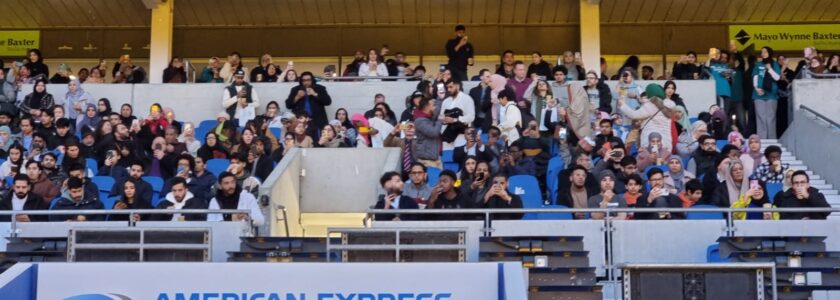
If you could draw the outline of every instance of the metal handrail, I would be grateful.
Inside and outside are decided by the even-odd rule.
[[[417,79],[422,77],[418,75],[414,75],[412,76],[333,76],[315,76],[316,79],[326,81],[343,80],[358,81],[370,79],[391,79],[395,80],[402,79]]]
[[[805,69],[807,70],[804,70],[811,80],[812,79],[835,79],[840,78],[840,74],[836,73],[815,73],[809,69]]]
[[[822,119],[827,122],[836,127],[840,127],[840,124],[823,115],[816,111],[805,105],[800,105],[800,108],[813,114],[819,118]]]
[[[106,210],[35,210],[13,211],[0,211],[0,215],[9,215],[13,216],[18,215],[65,215],[69,214],[78,215],[90,215],[113,214],[117,215],[130,214],[194,214],[200,213],[215,214],[221,213],[223,214],[238,213],[243,213],[250,214],[250,210],[230,209],[181,209],[177,210],[157,209],[132,209],[110,210]]]
[[[516,209],[512,208],[504,209],[370,209],[365,212],[375,214],[463,214],[469,214],[488,213],[492,214],[509,213],[566,213],[589,212],[601,212],[605,213],[618,212],[719,212],[723,213],[740,212],[840,212],[840,207],[810,208],[704,208],[528,208]]]

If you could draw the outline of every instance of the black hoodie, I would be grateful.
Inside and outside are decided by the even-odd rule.
[[[78,203],[68,198],[61,198],[51,210],[103,210],[105,205],[100,201],[97,193],[88,193],[86,188],[82,198]],[[71,220],[77,220],[78,215],[50,215],[49,220],[55,222],[61,222]],[[104,221],[106,216],[103,214],[98,214],[96,215],[86,215],[85,218],[89,221]]]

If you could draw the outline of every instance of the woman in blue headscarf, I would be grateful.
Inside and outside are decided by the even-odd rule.
[[[96,104],[92,103],[88,103],[85,110],[84,114],[78,119],[76,129],[77,127],[77,134],[81,135],[83,131],[84,127],[88,127],[90,131],[95,131],[97,127],[101,120],[102,119],[98,116]]]

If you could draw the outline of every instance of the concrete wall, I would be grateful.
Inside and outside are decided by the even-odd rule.
[[[835,163],[828,163],[837,158],[837,149],[840,149],[840,131],[827,122],[818,118],[809,112],[802,110],[797,110],[794,114],[794,120],[782,137],[781,142],[789,150],[793,152],[798,159],[803,161],[815,174],[819,174],[829,183],[836,187],[840,180],[840,171]],[[823,101],[823,105],[809,107],[828,117],[837,118],[838,113],[834,111],[840,107],[840,102]]]
[[[400,150],[395,148],[365,149],[348,148],[344,149],[307,149],[293,148],[265,181],[260,190],[260,195],[269,195],[273,208],[282,205],[286,208],[290,236],[323,236],[328,227],[361,227],[365,211],[375,204],[379,192],[378,177],[385,172],[398,170]],[[285,236],[285,223],[277,218],[282,218],[281,212],[275,209],[270,209],[271,236]]]
[[[797,110],[800,105],[804,105],[830,118],[835,122],[840,121],[840,92],[840,79],[798,79],[793,82],[793,102],[792,109]]]
[[[138,84],[134,85],[122,84],[90,84],[82,86],[94,99],[109,98],[115,111],[125,102],[133,105],[137,116],[144,117],[148,115],[148,109],[152,103],[158,103],[174,109],[178,120],[197,122],[213,118],[224,109],[221,104],[225,84]],[[387,103],[398,116],[405,108],[405,100],[416,88],[417,82],[323,82],[334,102],[327,109],[328,117],[332,119],[337,108],[345,108],[352,114],[357,112],[362,113],[372,108],[374,95],[378,93],[385,95]],[[685,101],[691,115],[696,116],[699,112],[704,111],[715,101],[714,82],[710,80],[677,81],[678,92]],[[290,83],[256,83],[255,87],[260,99],[260,108],[257,113],[262,113],[266,104],[273,100],[278,102],[282,110],[286,111],[284,102],[294,84]],[[55,97],[57,102],[63,102],[67,89],[67,85],[57,84],[49,84],[47,90]],[[21,99],[32,90],[32,85],[26,85],[21,89],[26,92],[19,95]],[[478,82],[468,82],[464,84],[465,91],[475,86]],[[617,82],[611,81],[607,83],[613,88]],[[652,81],[663,85],[665,81]],[[649,82],[641,81],[642,87]]]

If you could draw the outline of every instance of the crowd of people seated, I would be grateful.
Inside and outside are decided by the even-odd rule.
[[[0,209],[20,211],[46,209],[168,209],[173,213],[160,215],[64,215],[47,218],[56,221],[113,220],[231,220],[264,223],[257,197],[258,188],[275,166],[292,148],[397,147],[401,152],[400,172],[384,174],[380,181],[384,192],[375,206],[382,209],[497,208],[520,208],[528,205],[511,181],[524,175],[538,182],[540,202],[573,208],[638,207],[690,207],[701,204],[722,207],[829,207],[823,195],[809,185],[808,174],[781,162],[782,149],[772,146],[762,151],[761,138],[775,138],[776,120],[762,117],[775,112],[775,99],[789,72],[781,71],[770,48],[761,49],[762,63],[745,64],[741,53],[713,49],[705,65],[696,65],[696,54],[690,53],[676,65],[671,79],[696,79],[712,76],[719,101],[706,112],[689,112],[673,81],[644,85],[637,83],[638,58],[631,57],[614,78],[620,81],[613,90],[606,85],[603,59],[600,74],[582,67],[579,56],[567,51],[554,67],[535,52],[531,66],[513,59],[513,52],[505,52],[496,73],[483,68],[477,74],[478,85],[465,92],[462,82],[467,79],[466,67],[473,64],[473,49],[462,25],[457,27],[455,37],[446,44],[449,63],[435,79],[419,78],[415,91],[406,91],[406,109],[398,114],[391,109],[381,94],[375,96],[371,111],[351,112],[339,107],[333,117],[326,114],[333,98],[312,72],[295,73],[291,62],[283,69],[274,65],[268,54],[249,73],[235,53],[217,70],[220,60],[214,58],[201,77],[213,82],[225,82],[217,118],[197,124],[179,121],[173,109],[154,104],[141,114],[128,104],[112,108],[109,100],[86,92],[83,85],[100,81],[92,74],[106,70],[103,62],[84,78],[71,76],[65,82],[69,91],[64,95],[51,95],[46,87],[48,71],[38,50],[31,50],[27,63],[0,72],[0,168],[2,199]],[[410,69],[400,52],[389,60],[387,47],[356,54],[357,59],[345,69],[357,76],[388,76],[395,61],[399,75],[418,74],[422,66]],[[249,81],[296,81],[286,99],[261,99]],[[126,82],[141,82],[146,73],[124,56],[112,71]],[[181,214],[174,210],[194,208],[243,209],[251,214]],[[642,219],[685,218],[681,213],[619,213],[608,217]],[[183,61],[175,57],[164,75],[167,82],[184,82]],[[745,122],[743,104],[751,93],[755,103],[756,135]],[[767,219],[825,218],[828,213],[764,214]],[[414,219],[420,215],[376,215],[379,220]],[[24,213],[16,215],[18,221],[44,220]],[[434,219],[472,219],[472,215],[450,215]],[[520,219],[523,214],[502,214],[493,218]],[[575,214],[574,218],[603,218],[607,215]],[[22,83],[34,83],[32,92],[18,90]],[[769,185],[784,185],[771,199]],[[643,67],[642,74],[652,80],[652,69]],[[437,180],[428,181],[433,170]]]

